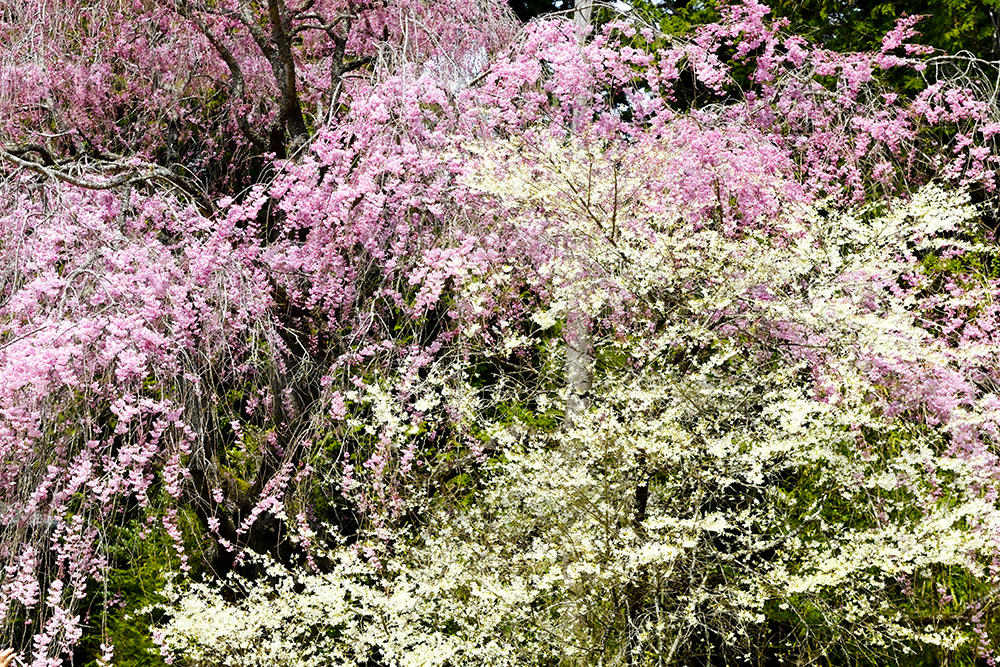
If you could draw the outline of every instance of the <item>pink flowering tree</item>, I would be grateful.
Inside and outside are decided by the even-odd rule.
[[[732,6],[721,21],[672,42],[628,19],[593,29],[556,18],[519,27],[502,6],[475,2],[65,2],[36,0],[3,13],[0,296],[0,623],[35,665],[61,664],[115,597],[106,587],[126,536],[169,543],[175,578],[159,640],[168,655],[225,664],[581,662],[831,659],[873,651],[883,655],[993,656],[997,544],[995,250],[969,195],[992,197],[999,117],[986,82],[913,44],[914,20],[903,20],[874,53],[836,54],[789,36],[755,3]],[[896,67],[925,73],[928,87],[906,99],[879,85]],[[587,396],[574,396],[562,369],[584,335]],[[116,647],[94,631],[107,664]]]

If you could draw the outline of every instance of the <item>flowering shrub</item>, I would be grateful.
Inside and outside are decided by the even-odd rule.
[[[962,375],[984,373],[997,349],[935,343],[926,326],[933,309],[960,307],[927,287],[930,276],[915,259],[897,256],[901,248],[961,254],[992,253],[991,248],[958,239],[974,232],[975,211],[963,196],[930,185],[883,216],[864,210],[825,216],[794,203],[781,235],[727,239],[715,229],[679,225],[650,244],[611,239],[581,219],[557,221],[578,236],[579,257],[552,259],[549,275],[585,270],[599,286],[584,291],[609,301],[587,301],[594,317],[615,311],[633,327],[629,336],[619,321],[595,339],[592,405],[567,431],[489,421],[484,410],[461,413],[502,442],[503,456],[484,466],[472,505],[457,508],[411,486],[405,500],[424,506],[421,524],[381,530],[381,540],[335,549],[329,574],[277,573],[257,582],[235,610],[243,643],[266,652],[272,624],[318,629],[332,643],[322,653],[350,665],[381,658],[395,664],[550,664],[561,659],[635,663],[654,656],[668,664],[694,659],[761,660],[772,654],[800,661],[861,654],[901,657],[930,649],[943,654],[990,654],[992,643],[985,630],[996,579],[995,457],[984,448],[998,419],[992,395],[975,398]],[[225,648],[201,622],[208,604],[229,608],[217,586],[179,590],[162,638],[168,649],[234,664],[252,655]],[[623,224],[675,225],[672,211],[639,213],[651,200],[634,199]],[[541,327],[500,344],[559,354]],[[251,654],[281,664],[308,664],[310,639],[281,652]],[[558,411],[567,394],[549,377],[549,399],[531,395],[536,410]],[[552,287],[552,304],[579,296],[578,278]],[[343,577],[365,562],[367,584],[355,591]],[[296,610],[293,624],[259,595],[275,596]],[[909,298],[889,298],[884,285],[911,284]],[[336,612],[312,601],[315,587],[332,597]],[[523,208],[536,216],[543,194],[529,195]],[[544,325],[553,314],[549,304],[533,318]],[[492,190],[528,193],[524,190],[490,181]],[[975,318],[991,330],[992,311]],[[553,173],[572,174],[572,164],[562,164]],[[635,185],[622,173],[619,186]]]
[[[124,527],[171,540],[177,571],[157,639],[169,657],[203,664],[468,664],[827,660],[933,652],[942,659],[992,657],[996,575],[996,272],[993,240],[984,226],[995,185],[997,114],[987,83],[914,45],[915,20],[903,19],[875,53],[836,54],[789,35],[752,1],[724,8],[722,20],[669,43],[630,17],[593,29],[555,18],[519,27],[502,6],[485,3],[196,2],[67,4],[40,0],[3,13],[0,245],[0,624],[39,667],[69,658],[82,639],[111,662],[115,647],[82,608],[110,609],[109,575]],[[879,87],[880,76],[895,69],[928,73],[928,86],[908,100]]]

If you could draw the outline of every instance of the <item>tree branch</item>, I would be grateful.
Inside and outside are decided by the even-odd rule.
[[[195,12],[191,11],[190,5],[187,0],[172,0],[174,9],[182,16],[193,22],[201,33],[206,37],[230,70],[232,81],[230,85],[230,96],[235,100],[244,101],[246,88],[244,75],[238,62],[230,50],[209,28],[202,18]],[[264,137],[254,130],[247,119],[246,114],[236,113],[236,119],[239,127],[244,136],[260,150],[267,150],[268,142]]]
[[[20,158],[29,153],[38,153],[42,159],[42,164],[49,167],[56,166],[56,162],[47,148],[39,144],[31,143],[13,147],[5,147],[0,149],[11,155],[16,156]]]
[[[165,181],[177,187],[196,200],[201,207],[210,213],[215,211],[214,203],[194,184],[187,179],[165,167],[147,162],[127,162],[118,155],[116,161],[94,165],[98,170],[124,171],[105,180],[96,180],[84,178],[68,172],[63,168],[57,166],[53,156],[46,151],[41,162],[23,157],[26,153],[39,151],[29,146],[0,147],[0,160],[4,160],[48,178],[89,190],[109,190],[119,187],[157,180]]]

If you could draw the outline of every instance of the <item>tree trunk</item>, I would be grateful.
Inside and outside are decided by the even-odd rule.
[[[593,362],[591,326],[590,317],[578,306],[568,314],[565,338],[567,346],[565,374],[568,391],[566,407],[566,427],[570,429],[590,405],[590,392],[592,384]]]
[[[567,350],[565,372],[568,391],[565,424],[566,428],[572,428],[579,417],[589,406],[590,400],[589,396],[592,384],[593,363],[591,325],[590,318],[578,304],[583,295],[578,293],[576,307],[568,313],[566,331]],[[574,23],[581,28],[590,24],[593,0],[575,0]],[[579,108],[575,111],[574,130],[580,131]]]

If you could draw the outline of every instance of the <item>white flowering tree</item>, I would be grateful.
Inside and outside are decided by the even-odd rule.
[[[380,537],[325,552],[329,574],[277,571],[266,581],[229,583],[248,595],[237,606],[224,602],[217,585],[179,589],[162,642],[178,654],[229,664],[368,664],[431,665],[760,663],[778,658],[794,663],[990,655],[989,623],[996,604],[998,527],[996,457],[989,446],[1000,415],[992,388],[996,348],[985,340],[996,316],[988,301],[991,282],[970,268],[991,260],[993,249],[977,242],[978,213],[963,193],[932,185],[903,200],[831,213],[779,176],[754,181],[734,171],[718,187],[761,207],[758,216],[729,216],[714,187],[703,198],[670,196],[691,183],[682,166],[695,149],[680,135],[632,140],[627,157],[583,141],[533,146],[523,141],[491,146],[464,178],[493,204],[484,214],[513,219],[521,234],[510,243],[545,252],[523,255],[534,276],[545,281],[546,298],[520,322],[493,322],[498,344],[477,352],[479,358],[529,358],[535,374],[512,373],[483,392],[474,365],[455,359],[410,386],[428,414],[435,403],[449,404],[469,432],[481,434],[480,468],[464,484],[410,486],[405,494],[421,519],[379,525]],[[567,312],[582,308],[595,321],[595,364],[590,407],[567,428],[558,427],[568,392],[559,379],[565,345],[557,334]],[[373,406],[371,428],[405,434],[430,424],[394,415],[384,394],[353,395],[353,401]],[[513,272],[505,265],[464,285],[472,302]],[[958,313],[966,330],[941,336],[947,316]],[[429,479],[454,478],[461,472],[445,461]],[[228,619],[225,628],[203,625],[205,615]]]

